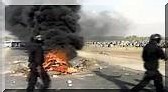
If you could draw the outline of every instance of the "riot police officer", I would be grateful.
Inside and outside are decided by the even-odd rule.
[[[164,59],[166,62],[167,58],[164,52],[160,46],[157,44],[159,44],[161,40],[161,36],[158,34],[154,34],[150,36],[150,40],[149,42],[143,49],[142,57],[144,62],[144,67],[146,70],[145,74],[142,81],[137,85],[133,88],[130,90],[133,92],[137,92],[145,87],[150,81],[150,80],[154,80],[154,85],[156,88],[156,92],[163,92],[163,82],[161,73],[158,71],[159,65],[159,59]]]
[[[50,78],[49,76],[42,66],[42,65],[44,62],[44,52],[42,47],[43,41],[41,35],[38,35],[34,37],[31,37],[31,40],[28,46],[29,58],[28,63],[29,61],[29,63],[28,67],[30,68],[30,72],[28,77],[28,81],[27,92],[34,92],[32,91],[36,88],[35,87],[37,80],[38,76],[42,81],[41,88],[40,87],[41,91],[42,91],[48,88],[50,84]]]

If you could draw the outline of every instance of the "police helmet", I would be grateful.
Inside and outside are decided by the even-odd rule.
[[[161,39],[161,35],[159,34],[152,34],[150,37],[150,41],[157,41],[155,42],[160,43]]]
[[[34,38],[35,40],[42,41],[43,39],[41,35],[36,35]]]
[[[43,37],[40,35],[35,35],[37,36],[32,36],[30,40],[32,41],[30,42],[42,43],[43,41]]]

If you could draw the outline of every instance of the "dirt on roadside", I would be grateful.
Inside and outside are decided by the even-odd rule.
[[[97,53],[98,54],[102,54],[106,55],[111,56],[122,58],[134,59],[139,60],[143,60],[141,58],[142,52],[142,48],[132,47],[109,47],[111,48],[107,47],[104,47],[100,49],[100,47],[95,47],[91,46],[89,47],[85,47],[81,50],[88,52]]]

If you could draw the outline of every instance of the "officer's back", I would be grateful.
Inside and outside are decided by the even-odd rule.
[[[41,43],[33,40],[29,43],[28,47],[29,59],[30,64],[31,63],[35,63],[39,65],[40,65],[44,62],[44,58],[43,54],[44,56],[42,45]]]
[[[141,82],[131,89],[131,92],[138,92],[144,88],[151,80],[154,80],[154,84],[156,88],[156,92],[164,92],[163,81],[161,73],[158,71],[159,65],[159,59],[163,59],[167,60],[166,56],[162,49],[158,44],[159,44],[161,40],[161,36],[158,34],[155,34],[151,35],[149,43],[145,46],[143,50],[142,57],[144,61],[144,68],[148,71],[145,71],[145,74],[142,80],[141,81]]]
[[[44,69],[42,65],[44,61],[44,55],[42,46],[43,42],[43,41],[40,35],[35,36],[33,39],[33,36],[29,44],[28,45],[29,58],[29,65],[28,65],[30,69],[29,75],[28,77],[28,81],[27,92],[33,92],[33,91],[35,88],[36,83],[38,83],[37,80],[38,76],[42,81],[42,83],[40,83],[39,90],[40,88],[40,92],[44,91],[44,89],[47,89],[50,85],[50,78],[46,71]]]
[[[159,67],[159,61],[158,63],[159,59],[165,59],[165,55],[162,49],[158,44],[159,42],[152,40],[152,37],[149,42],[143,49],[142,57],[144,62],[144,65],[145,69],[150,70],[157,70]]]

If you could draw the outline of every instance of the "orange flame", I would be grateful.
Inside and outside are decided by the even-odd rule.
[[[45,61],[43,65],[44,69],[48,71],[54,71],[62,73],[67,73],[65,74],[70,73],[76,72],[76,70],[69,67],[70,66],[68,62],[70,60],[68,56],[68,52],[62,49],[56,49],[49,51],[45,56]]]

